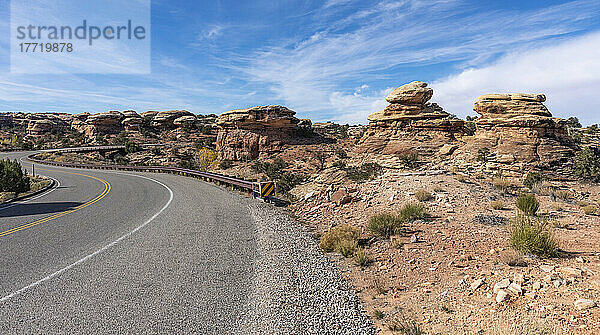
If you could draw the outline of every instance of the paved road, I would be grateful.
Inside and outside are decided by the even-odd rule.
[[[41,196],[23,203],[0,207],[0,334],[147,333],[172,334],[176,333],[225,334],[236,330],[252,284],[256,248],[255,227],[242,197],[207,183],[173,175],[114,172],[36,166],[36,172],[54,178],[60,182],[60,186]],[[26,153],[8,154],[11,159],[23,157]]]

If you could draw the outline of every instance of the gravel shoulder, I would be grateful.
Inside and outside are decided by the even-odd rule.
[[[257,228],[257,258],[255,262],[255,273],[254,284],[249,300],[249,304],[240,326],[241,333],[270,334],[374,334],[375,330],[363,309],[356,294],[341,277],[338,270],[319,250],[314,240],[289,217],[269,205],[252,201],[247,205]]]

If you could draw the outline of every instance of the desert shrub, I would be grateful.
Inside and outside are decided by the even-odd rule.
[[[552,224],[545,218],[535,217],[523,215],[519,215],[515,220],[511,229],[510,246],[517,251],[528,253],[541,257],[555,257],[558,253],[558,243],[555,238]]]
[[[233,165],[233,161],[231,160],[226,159],[219,162],[219,168],[223,170],[231,168]]]
[[[328,156],[326,152],[318,150],[316,151],[312,151],[312,155],[314,158],[316,162],[316,165],[315,165],[318,171],[320,171],[324,169],[326,161]]]
[[[401,209],[398,216],[402,222],[411,222],[417,220],[423,219],[427,217],[427,212],[424,205],[419,203],[410,203],[404,205]]]
[[[178,167],[185,169],[195,169],[195,166],[192,160],[187,159],[183,159],[178,163]]]
[[[565,201],[567,201],[571,199],[572,197],[572,193],[568,190],[556,190],[551,194],[556,198]]]
[[[279,179],[277,179],[276,184],[276,193],[283,194],[287,195],[289,191],[304,181],[305,176],[301,174],[290,172],[285,172],[280,175]]]
[[[418,201],[423,202],[430,200],[432,198],[432,194],[429,192],[423,189],[422,189],[415,191],[415,197]]]
[[[497,210],[501,210],[505,208],[505,205],[503,201],[499,200],[494,200],[496,201],[491,201],[490,205],[492,209]]]
[[[340,148],[336,150],[335,149],[335,153],[340,159],[344,159],[348,158],[348,154],[347,153],[344,149]]]
[[[582,128],[582,126],[578,118],[576,117],[569,117],[566,122],[568,127],[573,128]]]
[[[129,160],[125,157],[120,154],[116,154],[113,158],[113,161],[118,165],[127,165],[129,162]]]
[[[207,171],[215,167],[217,161],[218,153],[215,151],[208,148],[202,148],[198,150],[198,154],[197,167],[200,171]]]
[[[367,228],[372,235],[388,238],[396,232],[401,226],[403,222],[399,216],[389,213],[382,213],[374,215],[370,218],[368,223]]]
[[[524,185],[525,186],[531,190],[535,190],[534,189],[539,187],[539,186],[544,180],[544,176],[542,172],[529,172],[526,177],[523,183]]]
[[[526,215],[531,216],[535,216],[539,208],[539,202],[533,194],[526,193],[522,193],[518,195],[516,202],[517,208],[522,211]]]
[[[152,148],[151,151],[152,155],[159,156],[157,155],[162,155],[162,152],[160,148],[156,147]]]
[[[30,180],[30,189],[32,192],[36,192],[51,184],[51,180],[47,179],[43,179],[38,177],[31,177]]]
[[[478,150],[477,161],[484,162],[484,163],[489,161],[489,157],[491,153],[489,148],[485,147]]]
[[[512,318],[503,318],[495,325],[493,327],[491,335],[573,335],[573,333],[565,328],[565,327],[546,318],[538,318],[538,316],[530,315],[520,315],[518,321]]]
[[[527,264],[524,257],[522,253],[518,251],[509,249],[505,251],[505,252],[501,254],[501,258],[504,263],[510,266],[526,266]]]
[[[595,147],[587,147],[577,153],[575,159],[573,166],[573,172],[575,176],[581,179],[596,182],[600,181],[600,151]]]
[[[266,174],[269,179],[274,180],[279,179],[284,170],[288,165],[284,160],[278,157],[271,162],[259,162],[261,161],[256,162],[252,165],[252,169],[257,172]]]
[[[22,193],[26,192],[30,190],[30,179],[23,170],[21,166],[17,160],[2,159],[0,162],[0,192],[9,192]]]
[[[358,228],[352,226],[347,224],[343,224],[332,228],[321,236],[319,246],[323,251],[327,252],[331,252],[337,249],[337,246],[343,241],[357,241],[360,233]]]
[[[494,178],[492,181],[493,187],[497,189],[502,193],[507,193],[510,189],[512,187],[512,183],[510,180],[503,178]]]
[[[586,215],[593,215],[597,213],[597,206],[595,205],[589,205],[582,207],[582,209]]]
[[[401,166],[406,169],[412,169],[418,167],[419,163],[419,159],[418,154],[414,153],[406,153],[402,154],[399,154],[398,157],[400,161]]]
[[[370,255],[366,250],[362,249],[357,249],[359,250],[356,250],[353,257],[353,261],[358,265],[362,267],[364,267],[368,265],[372,262],[372,259]]]
[[[379,164],[375,163],[364,163],[360,167],[352,166],[347,168],[346,171],[349,177],[352,181],[359,182],[370,180],[382,173],[383,169]]]
[[[127,141],[125,144],[125,151],[127,154],[134,153],[136,152],[141,151],[141,147],[136,143],[131,141]]]
[[[125,145],[128,141],[128,136],[127,132],[123,130],[116,136],[112,139],[112,143],[116,145]]]
[[[388,330],[394,332],[398,332],[404,335],[421,335],[426,334],[416,321],[412,320],[406,321],[397,318],[390,321],[387,326]]]
[[[347,166],[345,162],[341,160],[338,160],[332,164],[332,166],[340,170],[345,170]]]
[[[375,319],[379,320],[383,319],[384,315],[383,311],[376,309],[373,311],[373,315]]]
[[[343,239],[338,242],[335,246],[334,251],[338,252],[339,253],[345,257],[349,257],[355,253],[357,246],[357,240],[345,239]]]

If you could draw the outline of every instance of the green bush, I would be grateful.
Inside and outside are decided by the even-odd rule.
[[[597,209],[598,209],[596,205],[588,205],[583,207],[582,208],[582,209],[586,215],[594,215],[597,213]]]
[[[368,265],[372,262],[372,259],[370,255],[366,250],[362,249],[357,249],[354,254],[353,259],[355,263],[356,264],[362,267],[364,267]]]
[[[231,160],[226,159],[219,162],[219,168],[223,170],[231,168],[233,165],[233,161]]]
[[[558,243],[555,238],[552,224],[545,218],[535,217],[523,215],[519,215],[514,222],[511,229],[510,246],[516,250],[524,253],[528,253],[544,258],[557,256],[558,252]]]
[[[341,243],[348,243],[343,241],[349,241],[353,243],[355,241],[357,242],[360,232],[357,228],[347,224],[342,224],[332,228],[321,236],[319,246],[323,251],[327,252],[331,252],[338,249],[338,245]]]
[[[22,193],[26,192],[30,190],[30,180],[28,176],[24,172],[21,166],[17,160],[12,161],[8,159],[0,160],[0,192],[9,192]]]
[[[349,257],[353,255],[356,250],[358,241],[354,239],[342,239],[344,240],[340,240],[335,246],[333,250],[339,253],[345,257]]]
[[[418,167],[419,163],[419,159],[418,154],[414,153],[406,153],[398,155],[398,156],[401,166],[406,169],[412,169]]]
[[[367,228],[372,235],[382,237],[388,238],[395,233],[401,227],[403,222],[399,216],[389,213],[383,213],[372,216],[368,221]]]
[[[410,204],[405,204],[402,208],[399,213],[399,219],[403,222],[411,222],[417,220],[423,219],[427,217],[427,212],[424,205],[420,203],[412,203]]]
[[[296,186],[304,181],[305,177],[301,174],[290,172],[285,172],[279,176],[281,177],[276,180],[276,192],[280,194],[286,194],[292,189]]]
[[[134,153],[136,152],[141,151],[141,147],[136,143],[131,141],[127,141],[125,144],[125,151],[127,154]]]
[[[418,201],[423,202],[430,200],[432,198],[432,194],[429,192],[423,189],[422,189],[415,191],[415,197]]]
[[[279,179],[283,173],[283,169],[285,169],[288,165],[284,160],[278,157],[271,162],[256,162],[252,165],[252,169],[257,172],[266,174],[269,179],[274,180]]]
[[[345,162],[341,160],[338,160],[332,164],[332,167],[336,168],[340,170],[345,170],[347,166]]]
[[[336,150],[335,149],[335,153],[340,159],[344,159],[348,158],[348,154],[347,153],[344,149],[340,148]]]
[[[533,194],[526,193],[522,193],[518,195],[516,202],[517,208],[522,211],[525,215],[530,216],[535,216],[539,208],[539,202]]]
[[[485,147],[478,150],[477,161],[484,162],[488,162],[491,152],[489,148]]]
[[[595,147],[587,147],[577,153],[575,159],[573,167],[573,172],[575,176],[581,179],[596,182],[600,181],[600,151]]]
[[[544,176],[542,172],[529,172],[526,177],[523,183],[524,185],[525,186],[531,190],[532,190],[541,184],[544,180]]]
[[[360,167],[352,166],[347,168],[346,171],[349,177],[352,181],[359,182],[370,180],[374,178],[382,173],[383,169],[379,164],[375,163],[364,163]]]

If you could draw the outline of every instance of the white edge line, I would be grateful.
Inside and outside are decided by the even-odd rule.
[[[51,179],[54,180],[55,184],[51,189],[44,192],[43,193],[31,198],[22,201],[18,201],[14,203],[10,204],[8,204],[5,206],[0,207],[0,211],[22,204],[27,203],[31,201],[47,195],[52,192],[59,188],[61,186],[60,182],[57,179],[47,176],[46,177]]]
[[[139,175],[119,173],[120,174],[134,176],[150,180],[164,187],[168,190],[170,195],[168,201],[161,209],[145,222],[117,239],[94,252],[61,269],[49,275],[14,292],[4,297],[0,298],[0,303],[10,299],[17,295],[18,295],[49,280],[67,271],[112,247],[144,227],[151,222],[167,208],[171,203],[173,199],[173,191],[166,185],[154,179]]]

